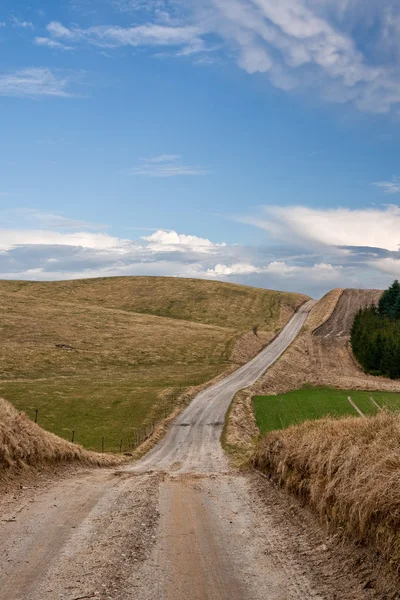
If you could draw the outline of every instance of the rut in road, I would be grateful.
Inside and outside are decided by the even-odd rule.
[[[202,392],[180,416],[160,444],[137,464],[120,470],[92,471],[50,485],[43,493],[27,495],[25,504],[9,503],[5,521],[0,523],[0,600],[73,600],[84,597],[106,600],[324,600],[335,597],[364,600],[363,589],[347,588],[348,580],[341,583],[341,595],[336,596],[317,580],[310,559],[315,553],[315,541],[288,520],[290,510],[282,508],[272,489],[265,499],[260,498],[254,476],[232,472],[220,446],[220,438],[225,414],[236,391],[253,383],[283,352],[299,332],[312,306],[311,301],[300,309],[277,338],[253,360],[219,383]],[[318,576],[322,561],[318,552]]]

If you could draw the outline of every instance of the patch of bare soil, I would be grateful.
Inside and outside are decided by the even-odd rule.
[[[332,314],[329,319],[324,322],[325,323],[314,332],[316,336],[327,338],[332,337],[346,337],[350,335],[351,328],[356,314],[360,308],[366,308],[374,304],[378,305],[383,290],[344,289],[341,295]]]

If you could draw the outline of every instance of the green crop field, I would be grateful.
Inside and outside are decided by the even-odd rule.
[[[284,428],[308,420],[312,420],[330,416],[336,417],[341,416],[358,416],[357,412],[348,401],[349,396],[365,416],[377,414],[378,409],[370,399],[372,397],[381,408],[385,407],[390,410],[400,410],[400,393],[340,390],[326,387],[309,387],[277,396],[256,396],[253,400],[254,411],[257,424],[261,433]]]

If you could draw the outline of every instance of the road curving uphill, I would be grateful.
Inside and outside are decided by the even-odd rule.
[[[159,470],[172,471],[176,473],[195,472],[203,473],[216,472],[228,469],[227,460],[221,448],[220,439],[226,413],[234,396],[238,391],[251,385],[279,358],[297,336],[315,302],[311,300],[300,307],[279,335],[262,351],[253,359],[230,375],[200,393],[176,420],[163,440],[143,459],[133,468],[134,471]]]

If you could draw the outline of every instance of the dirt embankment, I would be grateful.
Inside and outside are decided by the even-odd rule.
[[[365,548],[373,574],[371,585],[386,593],[400,592],[400,554],[399,539],[400,503],[400,415],[381,412],[377,416],[365,418],[326,419],[306,422],[281,431],[272,432],[265,436],[258,447],[253,461],[256,468],[275,479],[281,485],[300,497],[315,509],[322,522],[326,522],[332,530],[346,536]]]
[[[38,471],[50,468],[54,472],[55,467],[74,464],[97,466],[110,466],[123,463],[123,459],[116,456],[105,455],[87,451],[79,445],[70,443],[44,430],[32,421],[23,413],[18,411],[6,401],[0,398],[0,486],[4,485],[17,476],[22,477],[30,477],[32,471]]]

